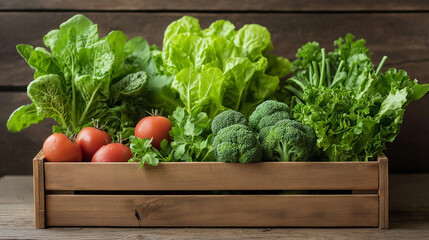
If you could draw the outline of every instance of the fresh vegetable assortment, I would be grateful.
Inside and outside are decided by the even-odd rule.
[[[13,112],[6,124],[10,132],[18,132],[49,117],[59,123],[53,127],[53,134],[44,142],[43,151],[48,161],[137,162],[156,166],[160,162],[183,161],[211,161],[248,163],[264,161],[371,161],[384,150],[386,142],[392,142],[399,132],[406,106],[411,102],[422,98],[429,90],[429,85],[412,81],[405,71],[393,69],[381,72],[386,57],[377,65],[371,61],[371,52],[365,46],[365,39],[356,40],[350,33],[334,42],[336,48],[329,53],[316,42],[309,42],[297,50],[296,60],[291,63],[285,58],[268,53],[273,49],[269,31],[265,27],[255,24],[245,25],[237,30],[231,22],[220,19],[203,30],[196,18],[186,16],[170,24],[165,31],[162,48],[150,46],[143,37],[129,39],[120,31],[113,31],[104,37],[98,37],[97,25],[82,15],[76,15],[42,38],[46,48],[20,44],[16,49],[34,71],[34,79],[26,89],[32,104],[22,106]],[[94,121],[105,125],[105,131],[91,127]],[[77,133],[76,143],[72,140]]]
[[[159,161],[185,161],[189,162],[194,161],[214,161],[212,142],[213,144],[213,135],[210,131],[210,120],[207,114],[204,112],[193,111],[190,115],[183,107],[178,107],[171,116],[169,116],[172,126],[170,133],[170,139],[173,139],[169,145],[167,137],[163,139],[160,144],[160,149],[156,148],[152,146],[153,138],[140,138],[136,136],[130,136],[130,147],[134,155],[132,161],[140,162],[142,166],[146,163],[156,166]]]

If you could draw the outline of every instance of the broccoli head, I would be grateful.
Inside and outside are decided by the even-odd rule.
[[[232,110],[228,110],[224,111],[219,114],[213,119],[211,127],[212,131],[215,135],[222,129],[229,126],[236,124],[240,124],[248,126],[248,122],[247,120],[242,113]]]
[[[236,125],[229,126],[220,130],[214,139],[213,148],[216,161],[221,162],[235,162],[246,163],[257,162],[261,161],[262,155],[262,148],[257,138],[250,128],[244,125],[240,124],[234,124]]]
[[[267,100],[257,106],[256,108],[249,118],[249,122],[251,127],[259,132],[263,128],[275,125],[278,121],[291,118],[289,113],[290,109],[288,105],[284,103],[273,100]]]
[[[314,131],[311,127],[304,125],[298,121],[286,119],[278,122],[273,126],[264,128],[260,131],[259,138],[262,144],[264,150],[264,154],[271,160],[284,161],[305,161],[310,159],[317,151],[316,140],[316,136]]]

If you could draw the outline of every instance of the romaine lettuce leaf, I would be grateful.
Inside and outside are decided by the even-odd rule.
[[[39,114],[36,107],[33,102],[32,104],[24,105],[15,110],[11,115],[7,122],[7,127],[9,131],[14,133],[18,132],[22,129],[24,129],[28,127],[28,126],[32,124],[36,124],[44,120],[44,116]]]
[[[222,98],[223,92],[221,87],[224,77],[221,71],[217,68],[209,67],[211,68],[206,68],[202,71],[198,72],[190,68],[186,68],[180,71],[175,77],[171,86],[173,90],[177,91],[181,100],[184,104],[185,108],[189,113],[199,109],[207,113],[212,119],[220,111],[222,110],[222,103],[220,102]]]
[[[40,47],[34,48],[29,45],[22,44],[17,46],[17,50],[32,68],[36,70],[34,76],[35,80],[28,85],[27,92],[33,103],[22,107],[12,113],[7,125],[9,130],[16,132],[41,121],[45,118],[51,118],[58,122],[60,126],[54,126],[53,131],[67,133],[74,133],[87,126],[95,119],[107,124],[107,130],[112,134],[119,132],[129,132],[127,129],[133,125],[143,111],[141,99],[148,80],[146,70],[150,70],[155,74],[156,66],[150,65],[151,56],[149,44],[142,38],[134,38],[127,42],[127,38],[121,31],[113,31],[103,38],[99,40],[97,25],[83,15],[78,14],[60,25],[59,29],[52,30],[44,37],[43,42],[50,51]]]
[[[279,78],[289,73],[290,62],[286,59],[267,54],[273,48],[270,34],[266,28],[256,24],[245,25],[237,31],[232,23],[224,20],[220,20],[213,23],[206,29],[201,29],[197,19],[186,16],[169,25],[165,31],[163,44],[162,57],[163,69],[166,74],[176,75],[171,86],[173,91],[179,93],[182,102],[189,114],[196,108],[200,108],[207,112],[211,118],[221,111],[227,108],[241,111],[248,116],[257,104],[272,96],[279,84]],[[214,83],[219,89],[215,91],[211,88],[206,88],[207,92],[203,95],[200,90],[205,86],[213,86]],[[207,74],[211,72],[215,75]]]

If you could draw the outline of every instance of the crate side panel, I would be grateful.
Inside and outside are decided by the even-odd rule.
[[[386,156],[382,156],[378,158],[379,164],[379,189],[378,193],[379,197],[379,228],[382,229],[388,229],[389,227],[389,186],[388,181],[389,183],[388,174],[388,160]]]
[[[43,153],[44,152],[40,151],[33,160],[33,185],[34,205],[35,223],[35,227],[39,229],[41,228],[45,228],[45,200],[44,177],[44,160]]]
[[[138,163],[45,163],[46,190],[108,190],[112,191],[123,190],[147,190],[151,191],[174,190],[378,190],[378,162],[268,162],[248,164],[238,164],[211,162],[195,162],[187,163],[180,162],[176,163],[161,163],[156,167],[146,166],[138,172]]]
[[[378,195],[371,195],[138,195],[47,195],[47,226],[132,226],[149,227],[153,226],[174,227],[268,227],[293,226],[322,227],[347,227],[351,226],[364,227],[378,227]]]

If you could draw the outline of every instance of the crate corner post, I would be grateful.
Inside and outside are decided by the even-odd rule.
[[[379,229],[388,229],[389,227],[389,195],[388,172],[388,158],[384,155],[379,157],[378,156],[379,168],[379,187],[378,191],[379,203]]]
[[[33,176],[34,202],[35,224],[36,229],[46,228],[45,221],[45,200],[44,177],[44,156],[42,151],[40,151],[33,160]]]

